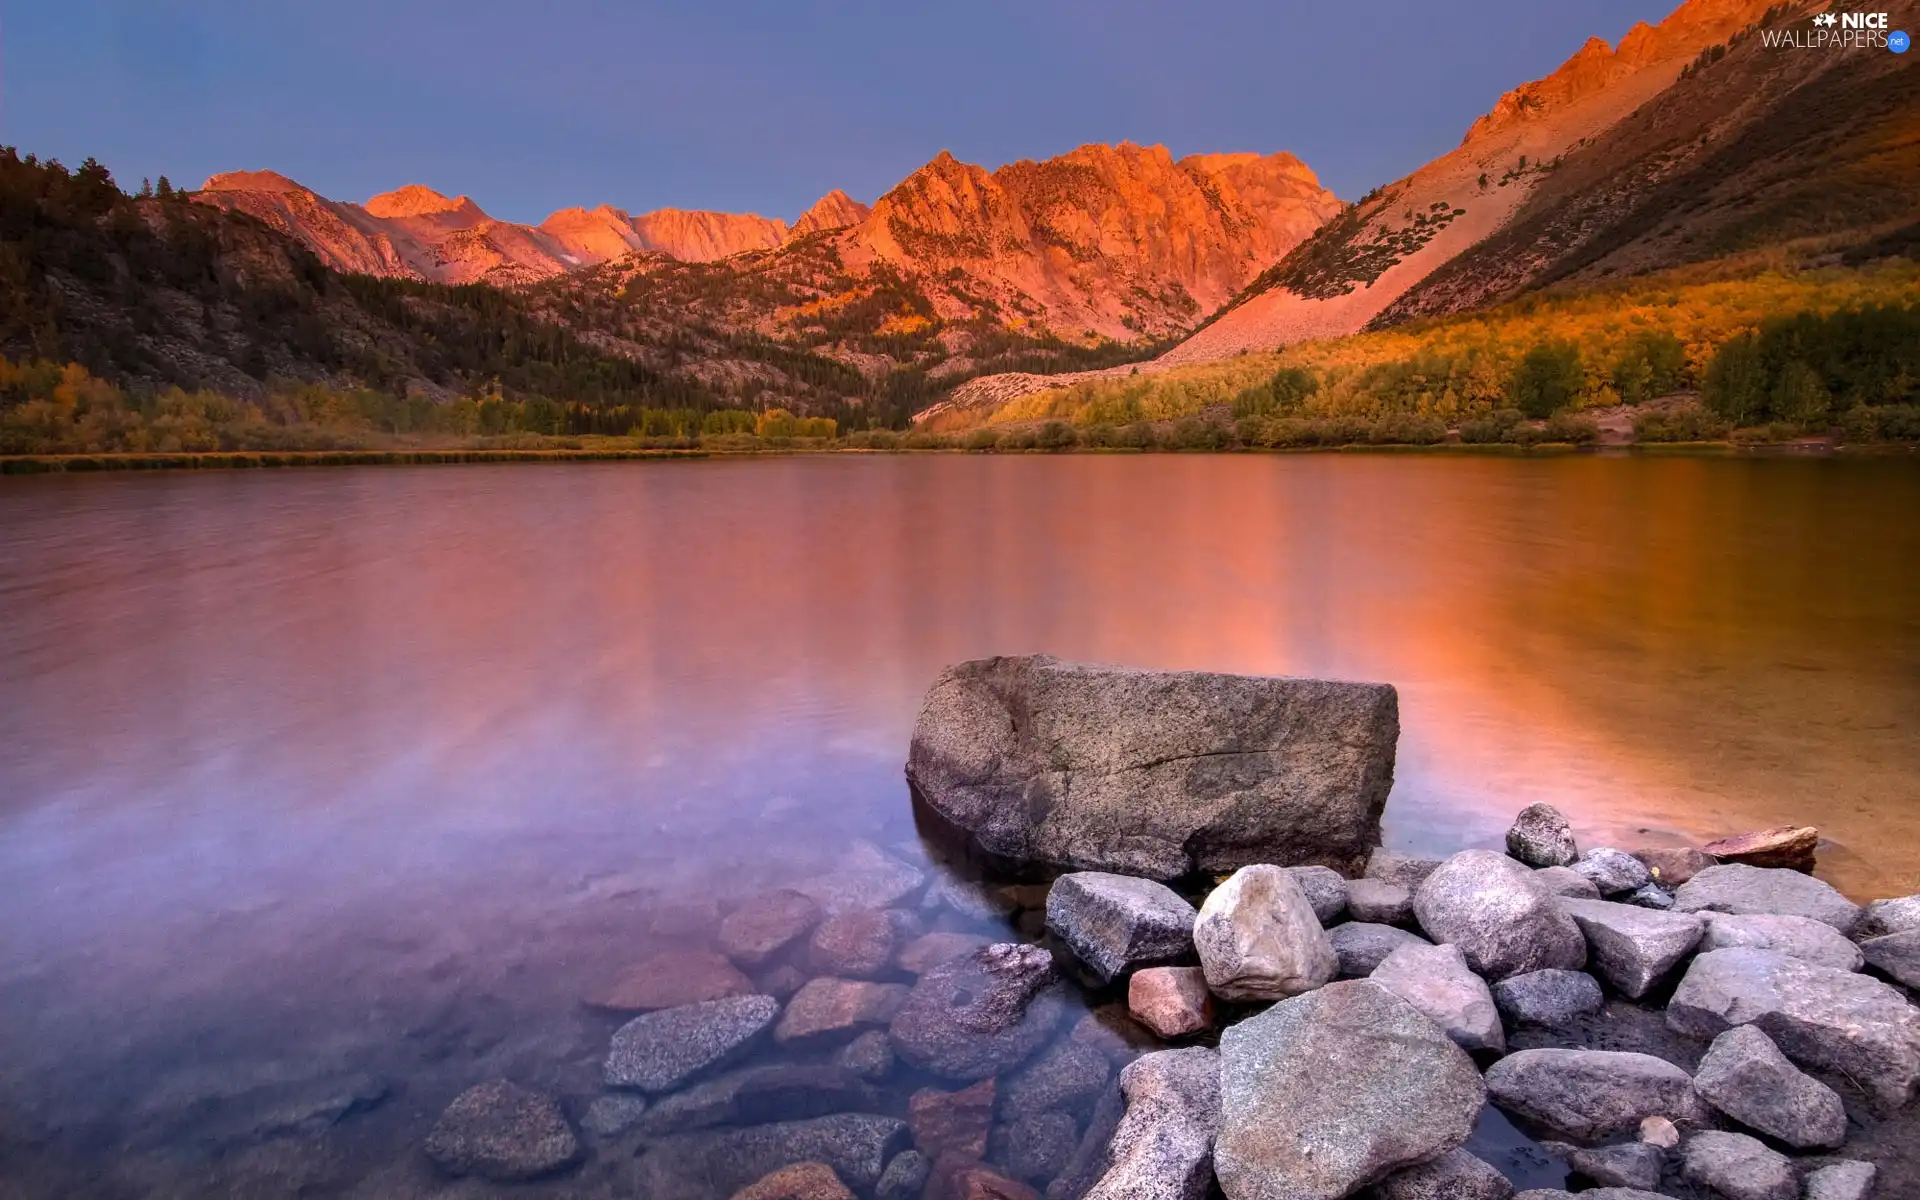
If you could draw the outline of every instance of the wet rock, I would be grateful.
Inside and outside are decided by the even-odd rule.
[[[1338,975],[1343,978],[1365,978],[1393,951],[1404,945],[1428,946],[1433,944],[1418,935],[1396,927],[1362,922],[1348,922],[1328,931],[1329,943],[1335,951],[1338,964]]]
[[[1143,1053],[1160,1047],[1157,1037],[1132,1017],[1124,1004],[1113,1003],[1096,1007],[1076,1020],[1069,1036],[1073,1043],[1089,1046],[1099,1051],[1115,1066],[1125,1066]]]
[[[951,1079],[968,1081],[998,1074],[1023,1062],[1044,1044],[1064,1015],[1065,1003],[1058,974],[1048,953],[1036,946],[997,944],[929,970],[910,991],[890,1025],[890,1035],[897,1055],[911,1066]]]
[[[969,921],[982,922],[999,921],[1011,916],[1019,907],[1015,899],[999,887],[980,881],[948,877],[939,880],[929,887],[922,903],[923,908],[944,908]]]
[[[1127,1101],[1116,1078],[1102,1094],[1071,1158],[1047,1188],[1048,1200],[1082,1200],[1108,1169],[1112,1161],[1111,1151],[1113,1138],[1124,1115]]]
[[[808,973],[789,963],[782,964],[762,970],[757,978],[755,990],[760,994],[770,995],[784,1001],[795,995],[811,978]]]
[[[1694,848],[1642,848],[1629,851],[1646,866],[1653,881],[1669,889],[1676,889],[1701,871],[1716,864],[1716,860]]]
[[[1376,847],[1369,856],[1364,871],[1364,877],[1397,884],[1415,892],[1441,864],[1441,860],[1392,852]]]
[[[1535,803],[1522,811],[1506,835],[1507,852],[1514,858],[1530,867],[1539,868],[1570,866],[1580,857],[1571,824],[1557,809],[1547,803]]]
[[[812,1045],[850,1039],[865,1030],[890,1024],[909,995],[908,985],[825,978],[810,980],[789,1001],[774,1032],[774,1041],[787,1046]]]
[[[1712,1189],[1726,1200],[1798,1200],[1799,1189],[1790,1161],[1754,1138],[1731,1132],[1710,1131],[1697,1134],[1687,1142],[1682,1152],[1684,1176],[1690,1181]]]
[[[828,1164],[808,1162],[785,1167],[734,1193],[732,1200],[855,1200],[851,1193]]]
[[[647,1111],[648,1103],[644,1097],[632,1094],[608,1094],[596,1098],[589,1106],[582,1119],[582,1128],[595,1137],[603,1140],[616,1137],[634,1127]]]
[[[1331,868],[1318,866],[1286,867],[1301,888],[1322,925],[1328,925],[1339,918],[1346,910],[1348,881]]]
[[[944,824],[962,832],[991,859],[1007,865],[1110,871],[1163,880],[1261,862],[1355,869],[1379,838],[1379,818],[1390,786],[1398,724],[1396,693],[1386,685],[1137,670],[1072,663],[1041,656],[979,660],[950,667],[930,688],[915,728],[907,770],[920,799]]]
[[[1561,904],[1586,936],[1590,960],[1599,975],[1629,998],[1640,999],[1662,981],[1698,944],[1705,930],[1701,918],[1687,914],[1658,912],[1629,905],[1599,901],[1561,899]]]
[[[895,962],[903,970],[916,975],[922,974],[936,966],[965,956],[992,943],[990,938],[976,934],[953,932],[931,932],[914,939],[901,948]]]
[[[1077,1122],[1071,1114],[1056,1111],[1039,1113],[1010,1126],[1000,1126],[999,1158],[1014,1176],[1033,1184],[1042,1185],[1056,1177],[1065,1167],[1076,1149],[1079,1138]]]
[[[740,1069],[661,1098],[637,1123],[643,1133],[652,1138],[725,1124],[746,1125],[848,1112],[877,1111],[883,1106],[879,1091],[850,1072],[830,1065],[778,1063]]]
[[[1007,1177],[991,1167],[976,1160],[951,1155],[936,1160],[925,1192],[927,1200],[1039,1200],[1039,1195],[1025,1184]]]
[[[1588,1149],[1575,1149],[1567,1161],[1574,1172],[1604,1187],[1624,1187],[1651,1191],[1660,1185],[1665,1166],[1666,1152],[1659,1147],[1641,1142],[1633,1142]]]
[[[1526,866],[1494,851],[1470,850],[1452,856],[1421,885],[1415,896],[1415,908],[1421,927],[1434,942],[1458,944],[1474,971],[1492,980],[1546,968],[1578,969],[1586,963],[1586,939],[1572,919]]]
[[[1675,892],[1677,911],[1718,911],[1736,915],[1769,914],[1801,916],[1827,923],[1843,934],[1850,934],[1860,917],[1860,909],[1825,882],[1791,870],[1758,868],[1741,864],[1727,864],[1704,869]]]
[[[1096,1048],[1068,1040],[1054,1046],[1022,1070],[1005,1079],[999,1113],[1004,1120],[1016,1121],[1050,1109],[1083,1113],[1106,1088],[1112,1069],[1109,1060]]]
[[[1608,847],[1597,847],[1589,850],[1571,865],[1571,869],[1593,882],[1604,898],[1635,891],[1650,882],[1650,872],[1640,860],[1620,850]]]
[[[1191,1048],[1156,1052],[1139,1058],[1121,1073],[1120,1085],[1127,1107],[1112,1140],[1109,1167],[1087,1195],[1087,1200],[1134,1200],[1151,1196],[1157,1200],[1205,1200],[1214,1174],[1210,1169],[1215,1136],[1221,1121],[1221,1057],[1211,1049]]]
[[[782,889],[761,894],[746,901],[719,924],[718,945],[728,958],[741,966],[752,967],[763,964],[806,935],[821,919],[820,905],[809,897],[794,891]]]
[[[1557,866],[1535,870],[1534,878],[1556,896],[1597,900],[1601,899],[1600,891],[1591,879],[1569,867]]]
[[[932,1162],[920,1152],[909,1150],[897,1154],[887,1165],[876,1187],[876,1200],[918,1200],[932,1171]]]
[[[792,885],[792,889],[814,900],[828,916],[859,909],[886,909],[907,900],[924,885],[925,876],[922,871],[889,855],[870,843],[856,842],[839,869]]]
[[[884,972],[893,958],[896,945],[896,925],[894,917],[886,910],[863,909],[848,911],[829,918],[815,928],[807,946],[807,966],[817,974],[847,978],[872,978]]]
[[[1804,1200],[1868,1200],[1872,1196],[1877,1170],[1873,1164],[1859,1161],[1838,1161],[1811,1171],[1804,1180]]]
[[[623,1025],[615,1034],[603,1068],[606,1084],[657,1093],[671,1090],[706,1071],[715,1069],[746,1051],[771,1028],[781,1006],[771,996],[756,995],[715,1000],[645,1014]]]
[[[1099,872],[1077,872],[1057,878],[1048,896],[1046,915],[1048,929],[1063,940],[1103,983],[1142,967],[1192,962],[1195,909],[1166,885],[1146,879]]]
[[[1469,969],[1458,946],[1403,946],[1389,955],[1369,977],[1371,981],[1399,996],[1441,1027],[1455,1042],[1468,1051],[1505,1052],[1505,1037],[1499,1013],[1487,984]]]
[[[1513,1195],[1514,1188],[1497,1169],[1464,1150],[1456,1149],[1431,1161],[1398,1171],[1382,1180],[1371,1193],[1371,1200],[1506,1200]]]
[[[1504,1016],[1515,1023],[1553,1028],[1569,1025],[1583,1017],[1600,1012],[1604,1006],[1604,996],[1597,981],[1584,972],[1558,969],[1549,969],[1513,976],[1494,985],[1491,990],[1496,1005]]]
[[[1703,1110],[1685,1070],[1646,1054],[1586,1050],[1536,1049],[1516,1052],[1494,1064],[1487,1072],[1486,1083],[1491,1098],[1501,1109],[1579,1141],[1593,1141],[1635,1130],[1646,1117],[1658,1115],[1686,1123],[1699,1123]]]
[[[1642,1143],[1662,1149],[1671,1149],[1678,1146],[1681,1140],[1680,1132],[1671,1119],[1664,1116],[1650,1116],[1641,1121],[1637,1135],[1638,1140]]]
[[[1225,1030],[1221,1040],[1221,1125],[1215,1148],[1215,1170],[1225,1194],[1235,1197],[1342,1197],[1404,1168],[1433,1159],[1463,1145],[1485,1104],[1486,1090],[1472,1060],[1441,1029],[1405,1001],[1369,981],[1338,982],[1278,1004]]]
[[[1750,1025],[1732,1027],[1715,1039],[1695,1073],[1695,1090],[1712,1106],[1739,1123],[1801,1150],[1841,1145],[1846,1135],[1846,1114],[1840,1097],[1833,1090],[1800,1072],[1760,1029]]]
[[[1362,878],[1349,884],[1347,909],[1353,921],[1391,925],[1410,924],[1413,918],[1413,901],[1411,891],[1403,886],[1386,881]]]
[[[1532,1189],[1515,1194],[1514,1200],[1669,1200],[1665,1195],[1631,1188],[1600,1188],[1581,1192],[1577,1198],[1572,1193],[1555,1189]]]
[[[554,1098],[503,1080],[492,1080],[462,1092],[441,1115],[426,1139],[424,1152],[447,1173],[504,1181],[534,1179],[573,1164],[580,1155],[582,1147]]]
[[[1865,939],[1920,929],[1920,894],[1897,898],[1877,900],[1866,906],[1853,933],[1855,937]]]
[[[1191,933],[1208,986],[1218,997],[1237,1001],[1273,1000],[1316,988],[1334,978],[1340,966],[1338,957],[1299,884],[1286,870],[1268,865],[1242,867],[1206,897]]]
[[[835,1058],[836,1064],[859,1078],[871,1081],[884,1078],[894,1070],[895,1057],[889,1037],[883,1030],[873,1029],[859,1035],[839,1051]]]
[[[657,905],[648,913],[648,932],[663,938],[705,938],[714,931],[720,919],[720,909],[717,901],[711,898],[681,903]]]
[[[1676,906],[1673,894],[1658,884],[1651,882],[1635,890],[1616,897],[1620,903],[1657,911],[1670,911]]]
[[[894,1118],[863,1114],[842,1114],[805,1120],[679,1134],[653,1141],[646,1152],[635,1160],[628,1194],[649,1197],[706,1196],[731,1193],[786,1166],[809,1162],[825,1163],[856,1193],[872,1192],[889,1160],[906,1146],[910,1135],[905,1123]]]
[[[1843,1074],[1867,1090],[1883,1108],[1899,1108],[1907,1102],[1920,1075],[1920,1014],[1898,989],[1863,975],[1822,967],[1771,951],[1734,947],[1697,956],[1667,1006],[1667,1023],[1677,1032],[1697,1038],[1713,1038],[1735,1025],[1757,1024],[1791,1060],[1803,1067]]]
[[[1920,929],[1865,940],[1858,944],[1867,964],[1908,988],[1920,990]]]
[[[1703,952],[1720,949],[1743,947],[1776,951],[1814,964],[1840,970],[1858,970],[1864,963],[1864,956],[1857,945],[1826,923],[1804,917],[1769,914],[1735,915],[1707,911],[1700,914],[1706,920],[1706,930],[1699,948]]]
[[[908,1122],[916,1149],[936,1161],[942,1154],[952,1153],[972,1159],[984,1159],[992,1125],[996,1094],[995,1081],[987,1079],[956,1092],[922,1088],[909,1098]]]
[[[1158,967],[1136,972],[1129,981],[1128,1009],[1135,1018],[1163,1039],[1176,1039],[1203,1031],[1211,1026],[1213,1018],[1212,999],[1202,969],[1190,967]]]
[[[1809,874],[1814,870],[1819,837],[1817,828],[1787,826],[1737,835],[1712,842],[1701,848],[1704,853],[1726,863],[1741,863],[1755,867],[1794,870]]]
[[[750,994],[755,990],[752,982],[723,955],[710,951],[667,951],[640,962],[585,998],[589,1006],[617,1012],[640,1012],[677,1007],[709,1000]]]

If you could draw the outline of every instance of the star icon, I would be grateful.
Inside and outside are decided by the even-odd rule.
[[[1820,14],[1813,18],[1813,24],[1817,26],[1826,26],[1830,27],[1837,24],[1837,18],[1834,13],[1828,12]]]

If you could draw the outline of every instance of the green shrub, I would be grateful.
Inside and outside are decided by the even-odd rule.
[[[991,451],[999,446],[1001,439],[999,432],[989,427],[983,427],[969,432],[963,443],[965,449],[971,451]]]
[[[1037,439],[1039,448],[1047,451],[1056,452],[1072,448],[1078,444],[1079,439],[1073,427],[1064,421],[1048,421],[1040,430]]]
[[[1515,372],[1511,387],[1511,398],[1518,409],[1527,417],[1540,419],[1572,404],[1586,383],[1578,344],[1564,340],[1551,340],[1536,344],[1522,359]]]
[[[1710,412],[1735,426],[1755,423],[1766,414],[1769,398],[1767,374],[1757,337],[1750,333],[1743,333],[1723,344],[1709,363],[1703,385],[1702,402]]]
[[[1236,395],[1232,403],[1232,413],[1235,418],[1258,417],[1295,412],[1305,400],[1318,390],[1319,380],[1310,370],[1289,366],[1280,370],[1267,382],[1246,388]]]
[[[1145,450],[1150,450],[1156,448],[1158,441],[1154,427],[1149,423],[1135,422],[1116,429],[1113,444],[1118,447]]]
[[[1582,414],[1562,412],[1550,417],[1541,431],[1542,439],[1547,442],[1586,445],[1600,441],[1600,427],[1593,417]]]
[[[1680,339],[1668,331],[1662,330],[1640,334],[1629,340],[1616,361],[1612,374],[1612,386],[1624,403],[1636,404],[1671,393],[1684,381],[1686,364],[1685,349]]]
[[[1634,440],[1645,443],[1674,443],[1718,440],[1727,436],[1728,428],[1726,422],[1700,404],[1691,403],[1636,414],[1634,420]]]
[[[1000,441],[1000,449],[1022,451],[1033,450],[1038,444],[1038,435],[1029,427],[1010,430],[1003,435]]]
[[[1819,375],[1806,363],[1796,359],[1785,366],[1773,388],[1770,399],[1771,412],[1779,420],[1805,427],[1823,424],[1831,413],[1832,397]]]
[[[1168,438],[1168,445],[1170,449],[1197,451],[1214,451],[1222,449],[1228,445],[1231,435],[1224,425],[1189,415],[1176,422]]]
[[[1433,445],[1444,441],[1447,433],[1446,424],[1437,417],[1401,414],[1382,418],[1369,429],[1367,440],[1374,444]]]
[[[1492,444],[1516,441],[1516,430],[1524,427],[1524,415],[1513,409],[1501,409],[1490,415],[1466,421],[1460,427],[1460,435],[1462,442],[1470,444]]]

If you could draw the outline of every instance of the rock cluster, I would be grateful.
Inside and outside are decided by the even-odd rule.
[[[567,1169],[589,1155],[565,1115],[578,1112],[596,1163],[620,1162],[625,1194],[744,1200],[1205,1200],[1509,1200],[1515,1189],[1478,1151],[1488,1103],[1543,1146],[1584,1200],[1657,1200],[1673,1191],[1734,1200],[1860,1200],[1873,1194],[1874,1165],[1836,1156],[1854,1132],[1911,1105],[1920,1082],[1920,1014],[1904,987],[1920,919],[1916,897],[1859,908],[1795,866],[1694,862],[1674,852],[1580,851],[1564,817],[1536,804],[1517,821],[1506,853],[1469,849],[1438,861],[1340,848],[1324,857],[1365,867],[1357,879],[1296,862],[1243,862],[1205,887],[1169,886],[1150,835],[1134,875],[1103,867],[1061,875],[1048,887],[937,881],[872,846],[858,848],[844,868],[709,915],[713,946],[659,952],[590,999],[596,1011],[640,1012],[612,1032],[602,1069],[607,1093],[575,1104],[500,1079],[474,1088],[450,1104],[424,1146],[441,1171],[513,1181]],[[1151,679],[1051,680],[1062,665],[1020,660],[947,681],[957,692],[929,710],[968,723],[981,695],[1053,704],[1092,687],[1092,706],[1005,750],[1028,755],[1124,699],[1200,705],[1232,698],[1275,742],[1327,733],[1278,698],[1204,677],[1157,690]],[[1074,1017],[1074,980],[1125,998]],[[1310,693],[1322,703],[1368,711],[1365,693]],[[1276,842],[1291,857],[1298,829]]]

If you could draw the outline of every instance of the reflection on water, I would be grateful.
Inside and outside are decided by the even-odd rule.
[[[1831,839],[1822,872],[1860,896],[1920,888],[1920,469],[1905,461],[1163,457],[885,458],[6,480],[0,489],[0,858],[8,903],[0,948],[0,1152],[66,1187],[145,1195],[227,1178],[243,1143],[251,1174],[330,1191],[400,1194],[426,1184],[411,1151],[449,1095],[494,1073],[590,1098],[612,1020],[579,1000],[659,949],[702,943],[731,899],[834,866],[856,838],[917,857],[900,766],[919,694],[943,664],[969,656],[1036,651],[1146,665],[1384,679],[1401,687],[1404,733],[1387,837],[1404,849],[1494,844],[1514,810],[1541,798],[1567,809],[1588,842],[1675,842],[1790,821],[1816,821]],[[372,1106],[321,1141],[259,1138],[261,1110]]]

